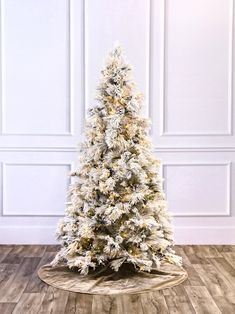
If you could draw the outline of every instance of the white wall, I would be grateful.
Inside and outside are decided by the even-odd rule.
[[[77,145],[81,139],[86,109],[92,105],[104,58],[116,39],[124,45],[128,59],[134,66],[134,76],[146,99],[143,114],[152,118],[152,138],[154,142],[156,156],[162,160],[162,173],[165,179],[164,185],[173,219],[176,243],[235,243],[235,237],[235,145],[234,126],[235,110],[232,97],[234,88],[233,78],[234,66],[232,61],[234,49],[234,9],[232,0],[87,0],[1,0],[1,97],[0,176],[1,180],[0,197],[0,243],[55,243],[54,232],[57,221],[64,212],[67,188],[69,183],[68,173],[77,163]]]

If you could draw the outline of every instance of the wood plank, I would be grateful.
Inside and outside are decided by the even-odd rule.
[[[162,290],[163,295],[166,296],[175,296],[185,294],[185,291],[182,284],[179,284],[179,285],[169,288]]]
[[[213,298],[215,302],[221,311],[221,312],[226,314],[227,313],[235,313],[235,295],[226,295],[226,294],[223,296],[213,296]]]
[[[194,265],[194,267],[202,281],[203,281],[208,290],[213,297],[216,296],[223,296],[227,294],[230,294],[232,290],[232,287],[228,280],[216,269],[214,265],[208,265],[202,264],[204,265]]]
[[[44,296],[43,294],[35,293],[23,293],[19,301],[15,307],[13,311],[13,314],[18,314],[29,313],[33,314],[38,312],[41,306],[42,301]]]
[[[19,256],[16,254],[12,254],[12,252],[11,252],[5,256],[2,260],[1,263],[8,264],[21,264],[23,260],[23,256]]]
[[[227,279],[232,286],[235,291],[235,270],[232,266],[226,259],[218,257],[219,258],[212,258],[211,261],[218,271],[219,272]]]
[[[187,286],[203,286],[204,284],[196,271],[193,266],[194,265],[186,265],[185,263],[184,268],[187,272],[188,274],[188,278],[180,285]]]
[[[49,286],[45,294],[44,295],[39,311],[36,313],[40,314],[45,313],[65,313],[65,310],[69,294],[69,292],[64,290],[53,288],[55,287]],[[39,294],[42,295],[42,294],[43,293]]]
[[[12,249],[16,246],[18,245],[10,244],[0,244],[0,253],[1,251],[2,250],[11,248],[9,249]]]
[[[54,253],[52,252],[45,252],[38,265],[32,276],[29,281],[24,291],[25,292],[34,292],[32,293],[46,292],[49,286],[41,280],[38,276],[37,272],[39,268],[43,265],[50,263],[54,256]]]
[[[190,245],[192,246],[185,246],[183,249],[183,250],[187,256],[191,264],[208,264],[210,263],[208,259],[204,256],[200,254],[200,253],[197,249],[195,245]]]
[[[188,295],[185,293],[184,286],[181,284],[171,288],[162,290],[164,295],[169,313],[195,313],[195,311],[191,304]]]
[[[192,266],[190,261],[188,257],[185,253],[184,249],[182,246],[178,248],[177,254],[182,257],[183,265],[182,263],[183,268],[185,264],[186,265]]]
[[[102,295],[94,295],[93,297],[91,313],[94,314],[98,313],[107,314],[117,313],[117,305],[116,298],[118,297],[106,295],[100,296]]]
[[[187,256],[194,254],[195,254],[193,247],[193,245],[184,245],[181,247]]]
[[[184,282],[179,285],[183,286],[185,285],[187,286],[193,284],[196,280],[198,283],[198,285],[200,285],[202,284],[200,280],[199,283],[196,277],[195,276],[195,272],[193,276],[191,273],[193,268],[191,263],[183,248],[185,247],[183,246],[178,246],[178,249],[177,254],[182,257],[183,263],[182,265],[185,270],[187,271],[188,268],[188,270],[191,275],[191,276],[188,277]],[[167,292],[168,289],[164,289],[163,292],[164,295],[168,295]],[[191,283],[190,281],[191,278]],[[194,270],[193,271],[194,273]]]
[[[0,288],[3,288],[2,285],[5,284],[6,280],[13,274],[14,276],[18,267],[19,268],[20,267],[16,264],[10,265],[12,264],[0,264]]]
[[[217,251],[221,253],[228,252],[234,252],[235,250],[235,245],[212,245]]]
[[[12,313],[16,305],[16,303],[0,303],[0,313],[3,314],[8,314]]]
[[[10,245],[0,245],[0,264],[1,262],[1,261],[5,259],[7,255],[11,252],[12,248],[12,246]]]
[[[184,288],[189,297],[190,300],[197,314],[212,314],[210,313],[216,314],[220,314],[222,313],[215,302],[205,286],[185,286]]]
[[[125,310],[123,302],[124,302],[122,295],[117,295],[119,296],[116,296],[117,312],[116,314],[123,314],[127,312],[124,312]]]
[[[93,296],[88,294],[82,294],[70,292],[68,297],[66,306],[65,311],[65,313],[74,314],[91,314],[92,312],[92,308]]]
[[[141,294],[139,294],[134,295],[122,295],[121,294],[120,299],[122,306],[121,306],[123,309],[123,313],[134,314],[144,314],[141,301]]]
[[[168,311],[167,304],[165,298],[163,294],[159,294],[157,290],[156,292],[150,292],[142,294],[140,294],[140,298],[142,307],[143,313],[167,313]]]
[[[10,286],[11,288],[11,284],[20,266],[21,265],[15,264],[0,264],[0,291],[6,291]],[[2,292],[0,295],[0,299],[2,294]]]
[[[193,245],[193,249],[194,251],[197,256],[198,257],[203,259],[206,258],[222,257],[221,253],[213,246],[211,245]]]
[[[20,257],[42,257],[44,253],[46,250],[46,246],[44,245],[18,245],[13,247],[11,253],[12,255],[16,255]]]
[[[24,253],[24,257],[42,257],[44,254],[46,250],[46,246],[44,245],[27,245],[27,247],[25,249],[26,252]]]
[[[23,258],[23,262],[21,263],[19,269],[18,267],[17,272],[12,280],[8,281],[7,285],[6,285],[4,290],[1,293],[0,298],[0,302],[18,302],[28,283],[40,260],[40,257],[25,257],[27,258]]]
[[[59,251],[60,247],[60,245],[47,245],[46,250],[46,252],[55,252],[55,253]]]
[[[165,298],[168,310],[169,311],[165,313],[184,314],[191,314],[196,313],[189,300],[186,299],[185,296],[165,296]],[[161,313],[160,311],[159,313]]]
[[[222,255],[225,259],[226,260],[230,263],[230,264],[235,270],[235,252],[224,252],[226,253],[221,253]]]

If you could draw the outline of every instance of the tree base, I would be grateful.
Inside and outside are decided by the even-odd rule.
[[[119,269],[117,273],[108,266],[100,268],[90,272],[88,275],[82,275],[74,270],[69,269],[67,266],[59,266],[53,267],[50,265],[45,265],[40,268],[38,272],[39,278],[47,284],[57,288],[69,291],[88,294],[112,295],[119,294],[135,294],[164,289],[178,285],[188,278],[188,274],[184,268],[167,262],[162,262],[160,270],[154,268],[150,273],[136,270],[132,264],[124,263]]]

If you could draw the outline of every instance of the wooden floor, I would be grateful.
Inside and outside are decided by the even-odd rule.
[[[51,261],[58,247],[54,246],[12,246],[2,245],[0,248],[0,314],[9,313],[57,313],[62,313],[97,314],[106,313],[133,314],[174,313],[187,314],[194,313],[213,314],[222,313],[231,314],[235,313],[235,246],[215,245],[206,246],[192,245],[174,247],[177,253],[183,257],[184,267],[187,270],[189,277],[184,283],[169,289],[137,295],[129,296],[125,295],[121,296],[93,296],[82,294],[78,294],[56,289],[45,284],[37,277],[37,269],[41,266]]]

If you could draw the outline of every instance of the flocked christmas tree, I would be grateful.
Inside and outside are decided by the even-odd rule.
[[[61,248],[52,262],[52,265],[64,264],[85,274],[100,265],[108,265],[116,271],[124,263],[132,263],[137,270],[150,271],[154,267],[160,269],[163,260],[178,265],[182,265],[182,258],[176,254],[172,247],[174,243],[171,216],[167,210],[167,204],[162,186],[162,179],[159,173],[160,161],[154,157],[152,150],[153,146],[148,132],[152,121],[140,115],[143,98],[142,94],[136,92],[135,85],[131,77],[131,67],[126,60],[119,45],[115,45],[108,57],[97,90],[97,103],[93,108],[89,109],[85,127],[85,139],[81,146],[80,163],[78,169],[70,174],[76,180],[69,186],[65,215],[58,225],[57,236],[61,243]]]

